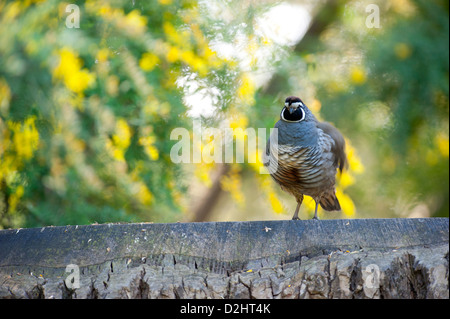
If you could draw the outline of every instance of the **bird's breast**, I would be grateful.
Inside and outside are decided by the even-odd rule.
[[[323,188],[333,183],[334,178],[334,174],[327,169],[327,161],[322,152],[318,147],[305,148],[286,145],[279,145],[270,149],[272,165],[277,168],[271,174],[275,181],[281,185],[286,190],[292,193],[300,192],[304,194],[313,196]]]

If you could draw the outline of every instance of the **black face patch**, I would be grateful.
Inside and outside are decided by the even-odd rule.
[[[304,120],[305,114],[305,112],[299,107],[291,114],[287,108],[284,108],[282,112],[282,119],[293,122],[298,122],[302,120]]]

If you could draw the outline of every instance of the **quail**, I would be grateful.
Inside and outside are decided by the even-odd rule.
[[[335,179],[338,168],[341,172],[347,164],[347,159],[345,151],[345,141],[341,133],[333,126],[326,122],[319,122],[299,97],[291,96],[286,99],[280,115],[280,120],[275,124],[276,128],[269,139],[263,161],[273,179],[280,185],[281,189],[294,196],[297,202],[297,206],[292,219],[297,220],[299,211],[304,195],[311,196],[315,202],[315,210],[314,219],[318,219],[318,204],[326,211],[340,210],[341,208],[335,192]],[[277,133],[276,140],[273,135]]]

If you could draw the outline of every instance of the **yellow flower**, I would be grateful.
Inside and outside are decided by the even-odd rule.
[[[115,147],[111,141],[111,140],[108,139],[105,144],[105,147],[109,154],[115,159],[120,162],[124,162],[125,160],[124,155],[124,151],[120,149]]]
[[[206,171],[202,170],[199,167],[195,172],[196,177],[207,187],[211,187],[212,186],[212,182],[209,176]]]
[[[130,144],[131,134],[131,130],[127,123],[125,119],[119,119],[116,124],[116,134],[113,135],[113,141],[116,146],[121,149],[127,149]]]
[[[255,166],[251,166],[256,170],[257,174],[261,188],[269,202],[273,210],[276,214],[280,214],[285,212],[284,207],[281,202],[278,198],[274,188],[274,185],[269,175],[265,175],[260,174],[259,167]]]
[[[24,121],[23,123],[11,121],[7,121],[6,125],[0,120],[0,180],[4,180],[12,192],[9,198],[9,211],[14,212],[20,200],[24,193],[24,187],[21,185],[15,187],[10,183],[15,183],[20,171],[27,161],[33,157],[34,153],[39,148],[39,134],[35,126],[35,117],[31,116]]]
[[[6,8],[4,8],[3,16],[4,20],[3,22],[8,22],[13,20],[20,14],[21,8],[21,3],[18,1],[14,1],[7,5]],[[3,7],[2,10],[3,12]]]
[[[149,205],[151,204],[153,199],[153,195],[147,187],[143,182],[139,182],[138,184],[138,188],[137,197],[141,203],[145,205]]]
[[[253,104],[255,102],[254,97],[254,96],[256,89],[255,85],[253,81],[250,77],[249,75],[245,74],[241,77],[240,81],[240,85],[237,91],[237,94],[240,99],[245,103],[249,104]]]
[[[132,133],[130,128],[127,123],[124,119],[119,119],[116,123],[115,133],[112,137],[112,141],[108,139],[106,142],[106,148],[113,158],[120,162],[125,162],[125,156],[124,158],[125,153],[131,142],[131,137]]]
[[[38,148],[39,140],[39,134],[35,126],[35,117],[29,117],[21,124],[16,122],[8,121],[8,126],[13,132],[13,143],[17,156],[26,160],[32,158],[34,151]]]
[[[340,174],[339,183],[340,187],[344,188],[344,189],[354,184],[355,182],[355,178],[346,170],[345,170]]]
[[[144,53],[141,58],[139,62],[139,65],[141,69],[147,72],[148,72],[152,71],[159,62],[159,57],[152,53]]]
[[[390,0],[390,4],[395,12],[405,16],[409,17],[415,14],[417,10],[416,6],[415,6],[413,1],[409,0]]]
[[[336,191],[336,195],[340,203],[342,212],[348,217],[351,217],[355,215],[356,211],[356,209],[352,199],[339,188],[337,188]]]
[[[91,73],[86,69],[81,69],[82,65],[82,62],[78,55],[68,48],[62,48],[58,53],[60,58],[59,65],[55,68],[53,72],[53,76],[57,79],[62,80],[66,87],[70,90],[76,93],[81,93],[91,85],[92,85],[95,79],[95,75]]]
[[[63,79],[71,73],[75,73],[79,71],[81,67],[81,61],[76,53],[75,53],[69,48],[65,47],[58,51],[59,57],[59,65],[55,68],[53,72],[53,76],[57,78]]]
[[[163,30],[167,37],[169,41],[170,41],[175,44],[180,45],[180,46],[184,44],[185,41],[183,39],[177,31],[175,27],[169,22],[168,23],[167,21],[163,23]]]
[[[199,163],[201,164],[196,165],[194,173],[195,177],[205,186],[209,188],[212,186],[212,181],[210,177],[210,172],[213,167],[214,167],[213,163],[209,164]]]
[[[15,192],[14,193],[10,195],[9,200],[8,198],[9,210],[10,212],[14,212],[16,209],[18,204],[24,193],[24,187],[21,185],[19,185],[15,190]]]
[[[265,46],[269,46],[272,45],[272,40],[270,40],[270,39],[266,37],[262,37],[261,40],[261,44]]]
[[[239,205],[243,205],[245,201],[241,190],[242,184],[240,173],[240,169],[238,165],[233,165],[230,171],[227,175],[223,176],[221,180],[221,186],[224,191],[228,191],[231,195],[231,199]]]
[[[356,153],[356,151],[349,142],[350,141],[346,140],[346,148],[349,165],[349,169],[355,173],[358,174],[363,173],[365,169],[359,157]]]
[[[309,104],[308,107],[313,113],[318,114],[320,112],[322,105],[320,101],[316,99],[313,99],[312,103]]]
[[[177,47],[171,46],[170,46],[167,52],[166,57],[166,58],[169,63],[173,63],[179,60],[181,56],[181,52]]]
[[[233,134],[235,137],[237,142],[238,141],[245,141],[245,138],[247,135],[246,129],[248,124],[248,118],[243,114],[237,111],[234,111],[236,112],[231,111],[232,117],[231,115],[229,127],[233,129]],[[254,155],[256,154],[251,154]]]
[[[248,119],[246,115],[242,114],[243,113],[232,112],[232,115],[230,121],[230,128],[234,129],[238,128],[242,128],[243,129],[247,128],[248,123]]]
[[[108,17],[114,14],[114,10],[107,4],[101,4],[97,11],[100,16]],[[89,1],[86,5],[87,8],[91,9],[91,7],[93,8],[97,8],[96,4],[99,4],[94,1]]]
[[[1,112],[5,112],[8,110],[10,102],[11,96],[11,91],[7,83],[4,79],[0,79],[0,114]]]
[[[193,62],[191,66],[195,72],[198,72],[199,76],[204,77],[208,74],[208,68],[204,60],[200,58],[196,57]]]
[[[156,137],[152,136],[147,136],[143,137],[139,137],[139,144],[143,146],[144,148],[145,153],[148,155],[151,160],[158,160],[159,158],[159,153],[158,149],[154,146],[154,142],[156,141]]]
[[[99,63],[102,63],[106,62],[108,58],[110,53],[108,49],[106,48],[102,48],[97,52],[96,59]]]
[[[173,0],[158,0],[159,3],[163,5],[169,5],[173,3]]]
[[[201,58],[195,55],[195,53],[189,50],[184,50],[186,51],[182,51],[179,57],[180,60],[191,67],[193,71],[198,72],[200,76],[205,76],[207,73],[208,69],[206,64],[204,60]]]
[[[339,81],[335,79],[331,79],[329,82],[329,89],[333,92],[338,93],[346,91],[347,89],[345,84],[344,81]]]
[[[363,85],[366,81],[366,73],[364,69],[356,66],[352,68],[350,74],[350,79],[353,84],[358,85]]]
[[[435,138],[435,143],[436,143],[441,154],[443,156],[447,158],[449,157],[449,136],[443,133],[439,133]]]
[[[147,153],[150,158],[150,159],[154,160],[158,160],[159,156],[159,152],[157,148],[155,146],[151,145],[147,147],[146,150]]]
[[[66,77],[64,81],[65,85],[72,91],[76,93],[80,93],[82,92],[92,84],[95,78],[93,74],[88,72],[86,69],[83,69],[78,72],[74,73],[73,74]]]
[[[269,192],[269,201],[271,205],[273,210],[276,214],[280,214],[284,212],[284,209],[282,204],[279,200],[274,192]]]
[[[306,196],[305,195],[302,205],[302,207],[305,206],[307,211],[314,212],[315,210],[315,206],[316,204],[312,197]]]
[[[123,20],[123,24],[124,26],[130,34],[137,35],[142,34],[145,30],[147,23],[147,18],[140,15],[140,14],[139,10],[134,9],[136,10],[134,10],[127,14]]]

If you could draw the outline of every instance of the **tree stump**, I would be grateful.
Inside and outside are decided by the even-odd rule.
[[[378,219],[230,222],[156,224],[109,224],[4,230],[0,230],[0,298],[223,298],[227,299],[246,298],[449,298],[449,218],[429,218],[425,219]]]

